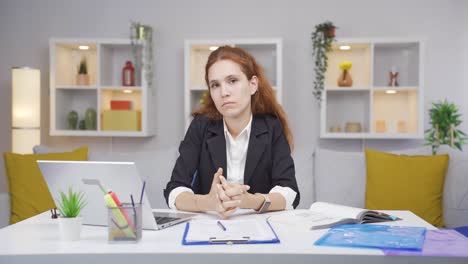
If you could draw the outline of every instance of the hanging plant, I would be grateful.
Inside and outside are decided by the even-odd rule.
[[[130,37],[133,57],[135,64],[135,70],[138,74],[142,70],[144,70],[144,77],[148,87],[152,90],[154,96],[154,87],[152,86],[153,78],[153,31],[152,27],[148,25],[144,25],[138,22],[131,22],[130,29]]]
[[[325,74],[328,65],[328,61],[327,52],[331,51],[331,45],[335,39],[335,33],[336,27],[330,20],[315,26],[315,30],[312,34],[313,48],[313,54],[315,62],[315,73],[314,90],[313,94],[320,104],[322,98],[322,94],[324,87]]]
[[[435,155],[440,145],[449,145],[450,147],[462,150],[462,146],[467,144],[466,139],[466,134],[457,128],[462,123],[461,118],[461,114],[459,114],[457,106],[444,100],[443,102],[432,103],[432,107],[429,111],[431,128],[425,131],[426,135],[425,139],[426,143],[425,145],[431,145],[433,155]]]

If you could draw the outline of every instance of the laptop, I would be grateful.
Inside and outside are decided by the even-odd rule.
[[[130,194],[132,194],[135,202],[139,202],[143,183],[134,162],[111,162],[89,161],[48,161],[38,160],[37,162],[54,201],[58,200],[60,191],[67,192],[70,187],[75,191],[83,192],[87,203],[81,213],[83,217],[83,224],[90,225],[107,226],[107,210],[103,193],[97,185],[84,184],[83,180],[98,180],[105,189],[109,189],[116,193],[121,202],[131,202]],[[197,214],[169,212],[153,212],[146,194],[143,194],[142,203],[142,229],[158,230],[189,220]]]

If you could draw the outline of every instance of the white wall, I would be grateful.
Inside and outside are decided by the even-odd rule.
[[[338,25],[338,37],[395,37],[418,36],[426,38],[426,77],[425,108],[429,106],[430,101],[447,98],[461,104],[468,104],[467,94],[461,87],[467,87],[468,77],[463,77],[463,73],[468,71],[467,55],[459,56],[468,42],[466,12],[467,3],[456,0],[401,0],[385,1],[367,0],[347,1],[329,0],[315,1],[307,0],[285,1],[278,0],[232,1],[206,0],[202,1],[182,0],[167,1],[157,0],[136,1],[93,0],[47,0],[41,1],[27,0],[0,0],[0,152],[9,151],[11,118],[10,68],[15,65],[27,65],[41,69],[42,87],[42,140],[44,144],[60,147],[74,147],[86,144],[93,150],[136,150],[156,148],[162,145],[173,145],[179,143],[183,134],[184,121],[183,112],[183,42],[185,38],[205,38],[282,37],[284,42],[284,93],[283,104],[290,119],[297,146],[313,147],[319,145],[330,148],[349,150],[359,150],[364,145],[384,149],[388,149],[419,145],[420,141],[338,140],[318,140],[319,128],[319,111],[312,94],[313,80],[313,64],[310,34],[316,24],[328,19]],[[156,112],[152,114],[157,125],[157,136],[146,139],[54,137],[48,137],[49,118],[48,101],[48,41],[49,37],[117,38],[129,36],[129,20],[138,21],[152,26],[155,30],[155,58]],[[0,176],[0,192],[6,191],[6,180]],[[3,175],[3,162],[0,169]]]

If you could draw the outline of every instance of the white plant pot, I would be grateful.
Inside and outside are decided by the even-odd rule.
[[[62,239],[68,241],[75,241],[80,239],[80,235],[83,217],[70,218],[66,218],[60,217],[58,218],[61,237]]]

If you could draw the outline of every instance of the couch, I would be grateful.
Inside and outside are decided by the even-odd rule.
[[[363,152],[341,152],[317,148],[314,152],[312,148],[297,147],[293,154],[296,170],[296,176],[301,194],[301,199],[298,208],[307,208],[315,201],[323,201],[364,208],[365,196],[366,174],[365,159]],[[143,152],[116,153],[89,151],[89,160],[102,161],[135,161],[139,172],[147,182],[147,192],[152,208],[167,208],[163,195],[163,190],[170,177],[173,166],[178,154],[176,146]],[[450,154],[450,159],[444,187],[443,200],[443,213],[444,221],[447,227],[468,226],[468,154],[445,147],[441,147],[440,152]],[[9,198],[7,193],[0,193],[0,227],[7,225],[9,217]],[[429,147],[400,151],[394,153],[413,155],[429,155],[431,152]],[[65,150],[51,148],[44,146],[35,146],[34,153],[59,152]]]

